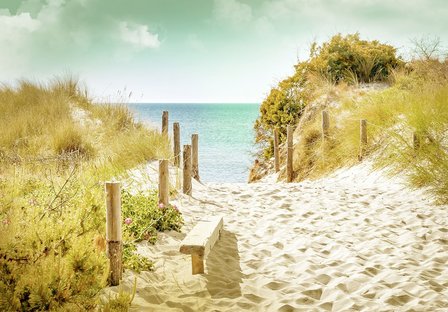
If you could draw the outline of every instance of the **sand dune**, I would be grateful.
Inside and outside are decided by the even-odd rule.
[[[368,163],[351,168],[339,171],[330,177],[319,180],[288,184],[269,181],[253,184],[212,184],[204,186],[196,183],[192,199],[182,196],[175,201],[185,216],[186,224],[182,233],[162,233],[157,245],[142,244],[139,251],[156,261],[156,271],[139,274],[137,293],[131,309],[135,311],[448,311],[448,206],[434,206],[422,191],[411,191],[398,180],[387,179],[380,172],[370,173]],[[178,252],[181,240],[198,220],[217,214],[224,214],[224,233],[206,260],[206,274],[191,276],[191,258]],[[134,275],[127,271],[124,285],[131,285]]]

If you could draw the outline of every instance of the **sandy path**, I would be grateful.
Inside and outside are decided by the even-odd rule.
[[[448,206],[433,206],[421,192],[411,191],[398,182],[387,179],[378,173],[370,174],[366,165],[360,165],[317,181],[290,184],[278,183],[195,185],[193,199],[182,197],[176,201],[187,220],[183,233],[163,233],[155,246],[142,245],[140,251],[156,261],[156,271],[139,274],[137,292],[132,310],[164,311],[448,311]],[[214,214],[223,214],[225,231],[206,261],[206,274],[191,276],[191,259],[177,251],[186,232],[200,219]],[[132,275],[128,273],[125,284],[131,284]]]

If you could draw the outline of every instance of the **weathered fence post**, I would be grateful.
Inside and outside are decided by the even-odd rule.
[[[293,180],[293,128],[290,124],[287,127],[287,182],[292,182]]]
[[[191,158],[192,154],[191,153],[191,145],[184,145],[183,148],[183,193],[191,196],[192,192],[192,186],[191,175],[192,163]]]
[[[200,180],[199,176],[199,172],[198,147],[198,134],[192,134],[191,141],[192,139],[192,177],[198,181]]]
[[[159,195],[159,203],[161,203],[165,206],[169,204],[169,164],[168,160],[159,160],[159,189],[158,187]]]
[[[414,132],[413,135],[413,146],[414,150],[418,150],[419,149],[421,144],[420,135],[416,132]]]
[[[121,207],[120,182],[105,182],[106,202],[106,236],[108,251],[108,256],[110,260],[110,275],[109,279],[112,286],[119,285],[122,275],[122,245],[121,214]]]
[[[360,149],[359,160],[362,160],[366,153],[367,141],[367,122],[365,119],[361,119],[363,120],[360,120]]]
[[[279,151],[279,135],[278,130],[276,127],[274,130],[274,162],[275,172],[277,172],[280,170]]]
[[[326,141],[328,139],[329,135],[329,115],[327,111],[323,110],[322,113],[322,137],[323,141]]]
[[[163,111],[162,116],[162,135],[167,136],[168,134],[168,111]]]
[[[180,152],[181,154],[180,147],[180,127],[178,122],[174,122],[176,123],[173,123],[173,130],[174,150],[174,165],[179,168],[180,166]]]

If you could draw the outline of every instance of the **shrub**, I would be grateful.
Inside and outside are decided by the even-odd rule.
[[[157,232],[160,232],[168,230],[174,230],[179,231],[183,221],[182,217],[176,206],[169,205],[165,207],[163,204],[159,204],[156,190],[148,195],[141,194],[143,193],[134,194],[124,191],[122,195],[122,208],[123,222],[128,218],[131,220],[130,224],[124,225],[124,232],[127,238],[133,241],[139,241],[144,239],[154,243],[157,238]]]
[[[183,219],[179,211],[176,206],[158,204],[158,195],[156,191],[152,192],[147,195],[140,193],[136,194],[132,194],[126,191],[122,191],[122,209],[124,240],[124,262],[126,267],[135,271],[148,270],[152,270],[152,262],[145,258],[140,256],[136,253],[136,247],[135,243],[142,240],[146,240],[154,244],[157,239],[157,233],[169,230],[174,230],[179,231],[183,223]]]
[[[386,81],[392,70],[398,67],[403,63],[396,55],[396,49],[389,45],[383,44],[376,40],[371,41],[361,40],[359,34],[357,33],[344,36],[340,34],[333,36],[329,41],[324,43],[320,47],[313,43],[310,55],[310,59],[308,63],[309,70],[321,73],[333,81],[338,82],[347,78],[360,82]]]

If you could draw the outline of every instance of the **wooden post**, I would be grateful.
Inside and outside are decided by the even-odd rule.
[[[279,151],[279,137],[278,130],[276,127],[274,130],[274,162],[275,172],[277,172],[280,170]]]
[[[161,203],[165,206],[169,204],[169,168],[168,164],[169,164],[168,160],[159,160],[159,186],[158,190],[159,196],[159,203]]]
[[[167,136],[168,134],[168,111],[163,111],[162,116],[162,135]]]
[[[292,182],[293,180],[293,128],[290,124],[287,127],[287,182]]]
[[[323,141],[327,140],[329,135],[329,115],[327,111],[323,110],[322,113],[322,137]]]
[[[191,255],[192,263],[192,273],[193,275],[198,274],[203,274],[204,272],[204,256],[201,254],[193,254]]]
[[[360,120],[360,149],[359,160],[362,160],[365,155],[366,151],[367,143],[367,122],[365,119],[361,119],[363,120]]]
[[[179,168],[180,166],[180,152],[181,154],[180,147],[180,127],[178,122],[174,122],[176,123],[173,123],[173,130],[174,150],[174,165]]]
[[[192,177],[198,181],[200,180],[199,175],[198,155],[198,134],[193,134],[191,138],[192,140]]]
[[[105,182],[106,202],[106,238],[108,250],[108,256],[110,260],[110,274],[109,279],[112,286],[119,285],[122,275],[122,251],[121,210],[120,182]]]
[[[183,148],[183,193],[191,196],[192,194],[192,185],[191,176],[192,172],[191,149],[191,145],[184,145]]]
[[[413,135],[413,146],[414,150],[418,150],[420,148],[421,144],[420,135],[416,132],[414,132]]]

